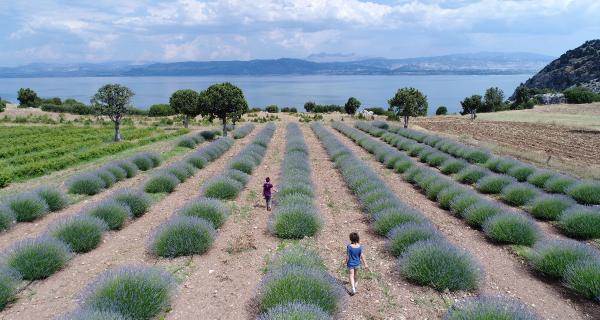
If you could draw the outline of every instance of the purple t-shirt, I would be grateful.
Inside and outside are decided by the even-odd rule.
[[[273,185],[271,183],[267,182],[263,184],[263,196],[266,197],[271,197],[272,193],[271,190],[273,187]]]

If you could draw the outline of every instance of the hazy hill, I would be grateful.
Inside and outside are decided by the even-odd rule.
[[[595,88],[595,91],[600,92],[600,85],[597,85],[600,80],[600,40],[592,40],[586,42],[579,47],[568,51],[555,60],[550,63],[525,83],[526,87],[541,89],[552,89],[557,91],[561,91],[575,85],[582,85]]]
[[[186,62],[133,64],[125,62],[94,64],[30,64],[25,66],[0,68],[0,77],[49,77],[104,76],[191,76],[214,75],[368,75],[419,74],[513,74],[532,73],[537,71],[550,61],[553,57],[528,53],[474,53],[472,54],[458,54],[441,56],[400,59],[373,58],[349,61],[352,56],[337,55],[339,61],[329,61],[335,59],[336,55],[319,54],[309,56],[310,60],[284,58],[278,59],[239,61],[190,61]]]

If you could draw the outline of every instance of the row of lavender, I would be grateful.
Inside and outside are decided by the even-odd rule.
[[[279,252],[267,265],[267,272],[259,285],[257,298],[258,308],[263,313],[259,316],[259,320],[294,319],[332,319],[341,306],[345,292],[342,286],[328,272],[322,260],[314,249],[298,244],[288,246]],[[321,225],[320,215],[314,204],[314,197],[308,150],[302,131],[298,124],[292,123],[287,126],[285,154],[281,170],[281,187],[277,195],[277,208],[271,218],[270,227],[271,232],[280,238],[300,239],[317,233]]]
[[[239,193],[247,183],[253,169],[260,164],[276,127],[270,123],[256,135],[251,142],[230,161],[225,173],[206,182],[201,190],[202,196],[190,201],[166,221],[153,231],[148,243],[148,251],[158,257],[171,258],[205,253],[212,245],[216,236],[216,230],[222,226],[229,215],[229,208],[220,199],[235,199]],[[64,317],[70,320],[81,320],[93,318],[108,319],[151,319],[156,317],[168,307],[175,287],[175,281],[171,275],[157,268],[141,266],[128,266],[107,271],[88,287],[84,294],[81,309]],[[244,167],[246,171],[236,169],[238,163],[250,161],[249,165]],[[190,162],[199,163],[207,163],[195,157]],[[229,144],[233,143],[232,139],[227,139]]]
[[[561,279],[564,284],[578,293],[593,300],[598,300],[600,295],[600,254],[592,246],[569,240],[544,240],[535,223],[528,217],[513,211],[509,211],[480,195],[428,167],[419,165],[407,155],[381,141],[372,138],[361,131],[336,122],[335,128],[375,155],[380,162],[402,174],[404,179],[420,188],[430,200],[436,201],[440,207],[465,220],[467,224],[483,231],[488,239],[499,244],[515,244],[529,247],[526,257],[534,269],[550,279]]]
[[[506,174],[521,182],[528,182],[545,192],[563,194],[584,205],[600,205],[600,182],[592,180],[581,180],[570,176],[564,175],[548,170],[538,168],[510,157],[504,157],[493,155],[488,151],[483,149],[470,146],[448,139],[443,138],[432,134],[399,127],[389,128],[390,132],[396,133],[405,137],[427,145],[443,152],[479,165],[497,173]]]
[[[472,165],[465,161],[451,156],[426,145],[363,123],[358,123],[356,127],[375,136],[380,136],[383,140],[434,167],[438,167],[442,173],[453,176],[456,180],[464,184],[473,185],[477,191],[484,194],[499,195],[500,199],[507,204],[516,207],[521,207],[535,217],[542,220],[553,220],[558,221],[558,229],[567,236],[580,239],[592,239],[600,237],[600,210],[590,206],[580,205],[568,197],[540,192],[534,185],[523,182],[527,179],[536,184],[547,177],[548,172],[534,173],[528,176],[519,174],[523,168],[519,166],[514,167],[505,174],[498,174],[478,165]],[[546,186],[557,186],[564,177],[557,177],[546,180]],[[467,153],[472,154],[479,151],[472,150]]]
[[[16,298],[17,287],[21,279],[31,281],[44,279],[62,269],[74,255],[88,252],[94,249],[101,243],[103,235],[107,230],[121,230],[129,219],[141,217],[147,212],[151,204],[150,196],[142,191],[124,191],[117,192],[108,199],[85,209],[80,213],[62,219],[48,228],[46,232],[36,238],[19,241],[4,252],[0,269],[0,306],[4,307]],[[204,158],[206,162],[213,161],[230,148],[233,143],[231,139],[224,138],[216,141],[202,148],[183,160],[164,169],[167,170],[188,165],[189,160],[199,157]],[[152,177],[146,183],[146,187],[153,178]]]

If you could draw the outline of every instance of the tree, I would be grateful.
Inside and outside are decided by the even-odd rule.
[[[148,115],[151,117],[170,116],[175,114],[175,112],[171,107],[169,104],[154,104],[149,108]]]
[[[195,91],[191,89],[184,89],[175,91],[170,98],[169,103],[172,109],[178,114],[183,114],[183,124],[185,128],[188,128],[190,118],[194,118],[200,114],[199,103],[199,94]]]
[[[418,90],[414,88],[405,87],[405,88],[398,89],[394,97],[388,100],[390,110],[398,117],[403,117],[404,121],[404,128],[408,128],[409,119],[410,117],[423,116],[427,115],[428,106],[427,97]]]
[[[357,99],[353,97],[350,97],[344,106],[344,109],[347,114],[354,115],[361,105],[361,102]]]
[[[447,115],[447,108],[444,106],[439,106],[436,110],[436,115]]]
[[[4,111],[6,107],[6,103],[5,101],[1,99],[1,96],[0,99],[0,112],[3,112]]]
[[[109,117],[110,120],[114,122],[115,128],[115,134],[114,141],[121,141],[120,127],[123,115],[126,114],[128,105],[129,105],[134,94],[128,87],[117,84],[107,84],[100,88],[91,100],[92,106],[101,114]]]
[[[279,109],[277,105],[270,105],[266,107],[265,106],[265,111],[269,113],[278,113],[279,111]]]
[[[487,89],[484,95],[484,100],[482,108],[477,112],[495,112],[504,109],[504,91],[497,87],[492,87]]]
[[[39,107],[39,102],[40,100],[37,95],[35,91],[29,88],[20,88],[18,92],[19,108],[27,108],[29,107],[34,108]]]
[[[523,109],[525,105],[530,101],[531,95],[530,89],[525,86],[522,84],[516,88],[514,95],[515,100],[511,106],[511,109]]]
[[[304,107],[305,111],[310,113],[311,112],[316,108],[316,103],[311,101],[304,103]]]
[[[241,118],[241,115],[248,110],[248,105],[241,89],[228,82],[217,84],[212,85],[200,93],[199,104],[199,109],[201,114],[210,118],[217,118],[222,120],[223,128],[223,135],[227,137],[227,119],[230,118],[233,120]]]
[[[576,87],[570,88],[563,91],[565,97],[569,103],[579,104],[597,102],[595,101],[600,101],[600,95],[584,87],[578,86]]]
[[[462,101],[460,102],[463,109],[464,110],[460,113],[463,115],[469,114],[471,115],[471,119],[475,119],[476,117],[476,113],[477,111],[482,109],[483,107],[482,97],[479,95],[473,95],[469,97],[467,97]]]

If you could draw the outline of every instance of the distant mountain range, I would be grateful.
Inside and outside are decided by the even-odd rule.
[[[312,55],[305,59],[293,59],[287,58],[264,60],[234,61],[195,61],[164,63],[150,63],[136,64],[125,62],[104,63],[94,64],[90,63],[72,64],[48,64],[38,63],[15,67],[0,67],[0,78],[28,77],[137,76],[195,76],[218,75],[366,75],[437,74],[520,74],[537,72],[554,58],[549,56],[529,53],[503,53],[483,52],[485,53],[461,54],[401,59],[369,58],[355,57],[360,60],[353,60],[354,55],[332,54],[322,54]]]

